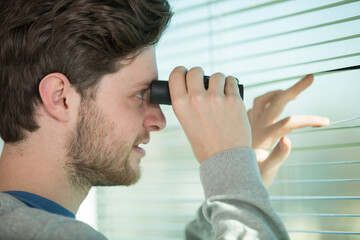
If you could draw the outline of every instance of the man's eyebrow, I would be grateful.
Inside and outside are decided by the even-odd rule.
[[[130,87],[139,89],[144,88],[150,88],[150,85],[152,81],[157,80],[157,77],[152,78],[151,80],[147,80],[145,81],[132,84],[132,86]]]

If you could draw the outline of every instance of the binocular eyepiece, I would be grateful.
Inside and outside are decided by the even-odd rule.
[[[162,104],[171,105],[171,101],[169,88],[168,81],[153,81],[150,86],[150,103],[155,104]],[[205,89],[208,89],[209,83],[209,76],[204,76],[204,83]],[[243,99],[244,90],[243,89],[243,85],[239,84],[238,84],[239,92],[242,99]],[[238,79],[236,79],[237,81],[238,82]]]

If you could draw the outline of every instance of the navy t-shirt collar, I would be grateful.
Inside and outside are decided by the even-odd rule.
[[[12,196],[26,204],[26,205],[30,207],[44,210],[48,212],[68,217],[75,218],[75,215],[71,212],[65,208],[58,204],[50,200],[35,194],[27,192],[21,191],[5,191],[4,193],[8,194]]]

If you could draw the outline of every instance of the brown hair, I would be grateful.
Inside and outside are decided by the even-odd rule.
[[[52,72],[64,73],[83,98],[85,90],[96,88],[97,84],[103,75],[116,72],[120,68],[119,61],[134,53],[138,52],[145,47],[156,44],[165,29],[172,15],[169,4],[166,0],[24,0],[13,0],[0,2],[0,136],[6,142],[14,143],[25,138],[25,130],[32,132],[39,128],[35,118],[35,107],[41,100],[38,89],[38,85],[43,77]]]

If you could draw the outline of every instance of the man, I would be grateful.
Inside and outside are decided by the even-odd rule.
[[[154,46],[166,27],[172,14],[166,0],[149,1],[145,0],[110,1],[98,0],[16,0],[0,2],[0,79],[1,83],[0,104],[0,134],[5,143],[0,161],[0,239],[106,239],[103,235],[85,224],[75,220],[75,214],[92,186],[132,185],[140,178],[139,163],[145,152],[139,145],[149,143],[150,131],[159,131],[165,127],[165,119],[160,107],[149,103],[149,84],[157,78],[157,71]],[[288,239],[286,230],[272,207],[260,177],[260,171],[265,185],[270,185],[281,163],[290,152],[290,142],[284,135],[296,128],[307,126],[323,126],[327,121],[317,116],[292,117],[276,122],[284,106],[311,83],[313,76],[308,76],[288,90],[271,92],[255,100],[254,108],[247,113],[239,95],[234,77],[216,73],[211,76],[208,90],[204,90],[202,69],[197,67],[189,70],[177,66],[170,75],[169,82],[173,108],[189,140],[196,158],[201,165],[200,171],[206,199],[196,219],[187,226],[186,234],[188,239],[251,239]],[[280,136],[278,147],[270,150]]]

